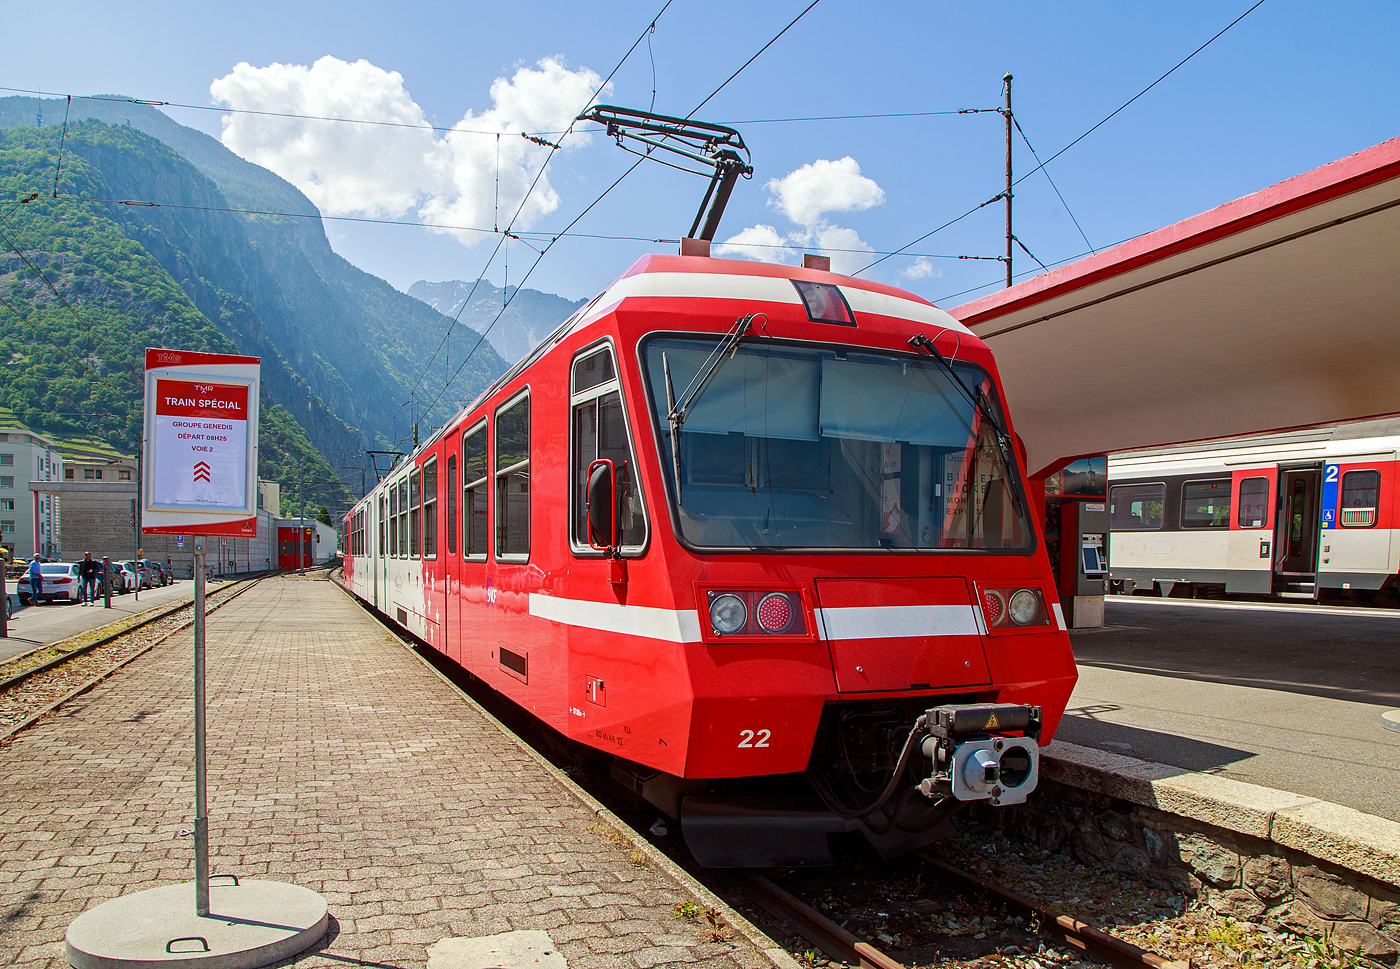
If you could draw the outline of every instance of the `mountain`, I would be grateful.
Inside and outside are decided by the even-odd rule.
[[[289,490],[308,502],[317,497],[343,505],[349,496],[333,470],[283,403],[294,400],[312,401],[312,392],[271,345],[262,322],[242,300],[213,284],[197,270],[238,257],[248,242],[235,235],[192,241],[188,233],[210,227],[172,222],[166,213],[69,198],[29,199],[38,180],[53,178],[57,132],[34,128],[0,130],[0,195],[12,200],[0,207],[0,306],[7,323],[0,331],[0,402],[33,428],[55,434],[97,437],[124,453],[134,453],[141,436],[143,350],[149,344],[212,352],[244,352],[262,356],[263,392],[259,474],[289,484]],[[122,197],[117,189],[137,177],[163,177],[168,191],[190,203],[208,202],[212,185],[170,150],[133,130],[86,122],[69,128],[62,187],[87,198]],[[330,414],[312,405],[309,412],[325,445],[351,446],[358,435]]]
[[[447,317],[456,317],[461,310],[460,321],[479,334],[488,331],[486,339],[506,361],[512,364],[520,360],[558,325],[587,301],[571,301],[559,296],[530,289],[518,290],[514,287],[502,289],[481,278],[477,283],[459,280],[438,282],[416,281],[407,291],[409,295],[423,301]],[[508,297],[512,300],[502,315],[501,306]],[[462,312],[463,304],[470,294],[471,304]]]
[[[138,350],[150,341],[194,349],[199,340],[220,336],[237,351],[262,356],[270,403],[284,405],[285,416],[335,465],[363,465],[365,447],[407,450],[414,422],[441,423],[507,367],[488,343],[478,348],[464,368],[453,354],[454,380],[448,393],[446,366],[426,366],[452,322],[431,307],[350,264],[331,249],[315,207],[299,190],[274,174],[236,156],[215,139],[179,124],[151,107],[114,96],[73,100],[66,130],[52,123],[63,116],[64,101],[0,97],[0,197],[15,199],[39,192],[32,204],[0,203],[15,245],[0,244],[0,261],[16,247],[33,251],[55,266],[59,291],[76,283],[68,270],[86,258],[100,287],[130,286],[131,312],[195,313],[179,331],[179,345],[168,328],[131,336]],[[139,254],[131,280],[93,261],[102,251]],[[47,319],[62,341],[82,334],[81,323],[61,316]],[[133,447],[140,421],[131,414],[130,427],[108,428]],[[60,140],[64,151],[57,199],[52,197]],[[76,218],[84,229],[75,236],[53,232]],[[190,305],[173,310],[171,283]],[[27,301],[46,299],[40,287],[26,286]],[[360,476],[341,470],[345,480],[359,484]],[[49,124],[33,127],[40,111]],[[0,396],[10,389],[0,374]],[[19,263],[9,273],[30,271]],[[0,293],[8,277],[0,272]]]

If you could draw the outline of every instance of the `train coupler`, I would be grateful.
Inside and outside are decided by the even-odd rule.
[[[922,743],[922,753],[933,762],[933,773],[918,784],[920,792],[930,798],[951,796],[961,801],[986,800],[998,807],[1023,803],[1038,782],[1039,738],[1042,724],[1041,707],[1015,704],[946,705],[928,710],[924,716],[926,734]],[[1020,736],[1006,736],[1008,731],[1020,732]]]

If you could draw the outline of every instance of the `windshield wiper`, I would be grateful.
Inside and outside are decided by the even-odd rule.
[[[755,314],[747,314],[737,320],[705,361],[679,399],[675,397],[670,374],[669,361],[663,351],[662,359],[668,406],[667,420],[671,430],[672,454],[678,506],[680,502],[681,483],[679,447],[681,430],[691,408],[698,400],[725,362],[734,356],[740,339],[747,333]]]
[[[947,358],[940,352],[932,341],[921,333],[917,333],[907,341],[910,346],[926,350],[940,364],[963,394],[995,433],[1005,466],[1009,469],[1015,467],[1015,457],[1010,435],[993,414],[985,402],[985,394],[980,387],[975,396],[961,378]],[[1026,512],[1018,489],[1010,488],[1013,504],[1017,512],[1024,516]]]

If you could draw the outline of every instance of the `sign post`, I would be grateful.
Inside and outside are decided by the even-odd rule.
[[[260,358],[158,349],[146,349],[143,454],[139,513],[142,533],[194,536],[194,648],[195,814],[193,831],[195,882],[152,889],[113,899],[85,912],[69,925],[66,944],[69,963],[91,969],[111,969],[169,961],[175,945],[182,964],[210,963],[224,969],[251,969],[285,959],[324,936],[328,915],[325,900],[316,892],[283,883],[232,878],[233,884],[210,886],[206,767],[206,560],[208,536],[255,536],[258,411],[260,380]],[[138,939],[128,930],[115,938],[110,926],[139,924]]]

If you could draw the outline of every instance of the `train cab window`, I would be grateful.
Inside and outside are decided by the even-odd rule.
[[[587,530],[586,490],[589,467],[596,460],[610,460],[614,467],[618,492],[617,543],[624,552],[639,552],[646,544],[646,518],[638,481],[634,451],[621,397],[610,347],[604,347],[577,360],[573,367],[571,467],[571,544],[576,554],[601,554],[591,547]]]
[[[447,462],[447,478],[445,492],[446,499],[447,551],[450,556],[456,553],[457,520],[457,459],[456,455],[449,455]]]
[[[463,487],[462,512],[464,519],[462,527],[462,551],[465,558],[484,561],[487,551],[488,532],[488,506],[487,446],[486,425],[483,423],[465,434],[463,438],[463,466],[462,473]]]
[[[416,469],[411,471],[408,479],[409,485],[408,510],[408,529],[409,543],[408,556],[415,559],[420,557],[421,526],[420,521],[421,483],[420,472]]]
[[[408,479],[406,477],[399,480],[398,491],[398,534],[397,553],[399,557],[407,557],[409,548],[408,541],[408,516],[407,512],[409,493]]]
[[[389,493],[388,505],[389,511],[389,557],[399,557],[399,490],[397,485],[391,485]]]
[[[530,550],[530,434],[529,393],[511,402],[497,412],[495,430],[495,477],[496,555],[498,559],[525,560]]]
[[[1239,494],[1237,523],[1240,528],[1266,528],[1270,490],[1268,478],[1262,477],[1251,477],[1242,480]]]
[[[422,554],[425,559],[435,559],[437,555],[437,499],[438,458],[434,457],[424,464],[422,475]]]
[[[1379,472],[1374,470],[1347,471],[1342,477],[1341,490],[1341,526],[1349,528],[1367,528],[1376,526],[1380,479]]]
[[[1164,520],[1165,484],[1144,484],[1140,485],[1121,485],[1110,488],[1110,528],[1115,531],[1160,530]]]
[[[1188,481],[1182,485],[1181,527],[1185,529],[1229,529],[1232,483],[1230,478],[1206,481]]]

